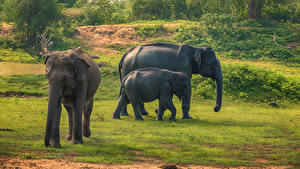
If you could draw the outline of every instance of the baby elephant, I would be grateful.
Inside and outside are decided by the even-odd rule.
[[[162,120],[163,114],[166,109],[168,109],[171,111],[171,115],[169,119],[175,121],[176,119],[176,109],[172,101],[173,93],[181,100],[181,98],[186,96],[186,90],[187,86],[186,81],[187,81],[185,73],[180,72],[175,72],[164,69],[153,68],[151,67],[149,68],[140,69],[130,72],[123,80],[121,86],[119,99],[117,107],[113,115],[113,119],[120,119],[120,113],[123,107],[130,103],[131,103],[133,107],[136,120],[143,120],[141,113],[141,104],[144,102],[150,102],[154,100],[159,99],[159,108],[157,114],[157,120]]]

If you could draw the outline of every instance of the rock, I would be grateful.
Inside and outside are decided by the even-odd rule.
[[[160,167],[163,169],[178,169],[178,167],[174,164],[165,164]]]

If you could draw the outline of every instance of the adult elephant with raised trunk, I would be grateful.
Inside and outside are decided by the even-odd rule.
[[[90,117],[93,107],[93,97],[100,83],[101,78],[101,74],[97,64],[89,56],[83,52],[81,48],[76,48],[67,51],[57,52],[48,52],[45,54],[46,74],[49,84],[49,97],[46,130],[44,141],[46,147],[50,146],[56,148],[60,148],[60,137],[59,128],[61,112],[62,108],[61,104],[63,104],[68,113],[69,121],[69,134],[67,138],[71,144],[83,143],[82,136],[88,137],[91,135],[90,126]]]
[[[208,77],[215,81],[217,85],[216,91],[217,91],[216,105],[213,111],[217,112],[221,109],[222,101],[222,97],[223,79],[221,67],[220,62],[217,58],[213,50],[209,47],[194,47],[187,45],[177,45],[161,43],[151,44],[141,45],[133,47],[126,52],[123,56],[119,63],[119,70],[120,80],[122,81],[123,78],[132,71],[137,69],[149,67],[153,67],[165,69],[177,72],[182,72],[186,74],[187,78],[187,92],[186,97],[182,98],[182,108],[183,114],[182,119],[188,119],[192,118],[189,114],[190,107],[191,93],[191,82],[192,74],[199,74],[205,77]],[[147,115],[148,113],[145,109],[143,103],[141,106],[142,114]],[[126,106],[120,115],[128,115]]]

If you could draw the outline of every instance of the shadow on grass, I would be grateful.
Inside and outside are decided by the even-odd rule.
[[[266,123],[250,122],[249,121],[247,122],[228,121],[213,122],[205,120],[195,119],[191,119],[187,120],[179,120],[175,122],[179,124],[184,124],[200,126],[200,127],[209,126],[218,126],[235,127],[239,127],[237,126],[244,127],[262,127],[266,125]]]

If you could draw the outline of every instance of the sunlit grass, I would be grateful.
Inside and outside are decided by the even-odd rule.
[[[258,105],[242,103],[231,103],[225,100],[223,109],[217,113],[213,112],[213,102],[200,100],[193,98],[192,102],[191,113],[193,120],[180,120],[181,114],[179,100],[174,99],[178,111],[177,116],[178,122],[171,122],[167,119],[171,112],[166,111],[163,122],[156,122],[154,110],[157,106],[157,102],[145,104],[150,114],[143,122],[134,120],[131,106],[129,106],[130,117],[122,117],[122,120],[112,120],[112,113],[116,105],[116,100],[108,100],[96,101],[91,121],[92,138],[84,138],[85,145],[71,145],[64,139],[67,135],[68,128],[66,110],[62,111],[61,130],[61,137],[62,149],[43,148],[43,137],[45,128],[47,105],[47,98],[37,99],[1,98],[0,109],[0,130],[0,155],[15,155],[25,158],[54,158],[68,156],[68,152],[75,153],[73,160],[77,161],[111,163],[133,163],[144,158],[157,158],[163,161],[184,164],[220,164],[225,166],[248,165],[255,165],[256,158],[262,158],[268,160],[268,164],[284,165],[289,164],[296,164],[299,160],[299,153],[296,149],[300,147],[300,126],[299,105],[281,109]],[[10,131],[3,131],[3,129],[10,129]]]

